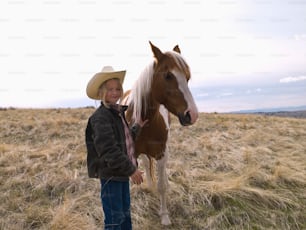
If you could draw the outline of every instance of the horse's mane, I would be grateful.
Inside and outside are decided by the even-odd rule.
[[[141,115],[142,111],[146,111],[148,106],[147,103],[147,99],[150,89],[153,77],[154,69],[154,61],[153,61],[147,65],[141,73],[139,77],[132,88],[130,98],[130,104],[133,108],[133,110],[132,119],[136,122],[140,120],[141,120]]]

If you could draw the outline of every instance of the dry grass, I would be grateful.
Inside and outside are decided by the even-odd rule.
[[[206,114],[202,113],[196,125],[189,127],[182,127],[173,119],[170,144],[170,157],[168,166],[169,184],[168,203],[172,225],[168,227],[161,226],[158,214],[159,201],[156,191],[149,190],[145,185],[132,187],[132,213],[134,229],[280,229],[306,229],[306,119],[301,119],[270,117],[255,115]],[[103,225],[103,217],[99,194],[99,181],[87,178],[86,151],[84,141],[84,131],[88,116],[93,112],[92,108],[83,109],[15,110],[0,110],[0,213],[1,217],[0,229],[100,229]]]

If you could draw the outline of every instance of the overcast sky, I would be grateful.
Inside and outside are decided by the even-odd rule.
[[[199,1],[128,0],[108,1],[62,0],[43,0],[31,1],[13,0],[9,1],[3,0],[0,4],[0,26],[1,30],[0,41],[0,107],[55,107],[95,105],[95,102],[86,98],[85,88],[91,77],[105,65],[111,65],[116,69],[127,69],[127,74],[124,89],[130,88],[143,68],[153,59],[148,40],[164,51],[171,50],[177,43],[180,47],[183,55],[191,68],[192,76],[190,86],[201,111],[223,111],[270,106],[306,105],[306,1],[276,0],[243,0]],[[266,96],[273,94],[273,98]]]

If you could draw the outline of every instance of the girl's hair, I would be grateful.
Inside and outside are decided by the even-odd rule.
[[[121,84],[119,79],[117,78],[112,78],[114,79],[110,79],[102,83],[100,87],[99,88],[98,93],[99,97],[103,103],[105,107],[109,108],[109,104],[107,103],[105,99],[107,91],[106,84],[109,80],[117,80],[118,83],[120,87],[121,93],[121,95],[119,99],[119,105],[123,98],[123,89],[122,84]]]

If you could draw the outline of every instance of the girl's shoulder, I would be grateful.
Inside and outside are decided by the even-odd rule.
[[[103,119],[105,120],[107,118],[112,116],[111,112],[105,107],[103,106],[99,106],[101,107],[97,108],[95,112],[93,112],[93,113],[89,118],[89,120]]]

